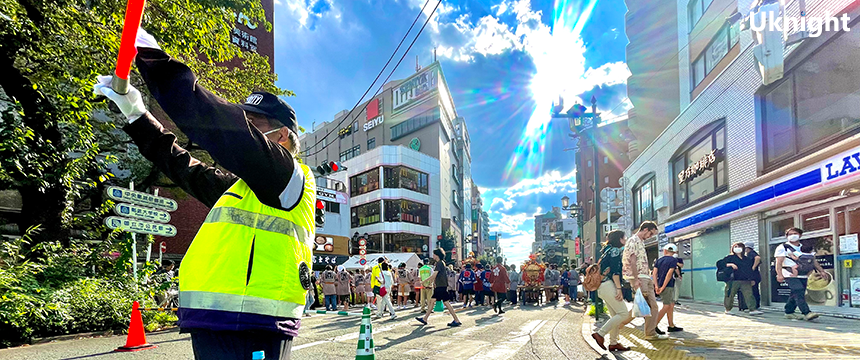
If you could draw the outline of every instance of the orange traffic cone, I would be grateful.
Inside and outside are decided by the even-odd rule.
[[[131,316],[126,345],[118,348],[114,351],[119,352],[133,352],[153,348],[157,347],[146,342],[143,324],[138,302],[134,300]]]

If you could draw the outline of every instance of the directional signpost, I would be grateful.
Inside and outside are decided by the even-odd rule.
[[[112,229],[118,229],[132,233],[132,262],[135,279],[137,279],[137,257],[136,234],[158,235],[171,238],[177,234],[177,229],[168,223],[171,217],[168,212],[178,210],[178,204],[172,199],[157,196],[157,190],[152,194],[135,191],[133,181],[129,189],[112,186],[107,189],[108,197],[118,202],[114,209],[117,216],[110,216],[105,219],[106,226]],[[166,244],[162,242],[160,248],[159,261],[162,257],[161,253],[166,249]],[[151,252],[151,243],[147,250],[147,262],[149,261]]]

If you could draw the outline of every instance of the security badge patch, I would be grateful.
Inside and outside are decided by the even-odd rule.
[[[311,289],[311,275],[310,270],[308,266],[304,261],[299,264],[299,274],[300,282],[305,291]]]

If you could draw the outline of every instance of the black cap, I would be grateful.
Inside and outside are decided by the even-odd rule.
[[[286,102],[282,99],[275,95],[267,92],[259,91],[261,92],[253,92],[240,107],[247,111],[258,113],[279,121],[286,127],[298,135],[298,129],[296,117],[294,109]]]

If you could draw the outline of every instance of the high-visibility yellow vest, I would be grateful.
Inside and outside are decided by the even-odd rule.
[[[189,323],[197,324],[189,312],[210,318],[213,312],[243,313],[288,318],[301,318],[306,296],[306,288],[310,283],[309,270],[312,265],[312,244],[315,232],[314,216],[316,197],[315,177],[307,166],[297,164],[304,176],[303,189],[291,183],[283,193],[303,191],[297,206],[287,211],[262,204],[247,184],[241,178],[223,194],[209,213],[182,261],[180,273],[180,307],[184,309]],[[302,179],[297,171],[293,179],[298,185]],[[227,321],[243,321],[231,319]]]
[[[371,275],[371,287],[381,287],[381,282],[377,279],[382,276],[381,275],[381,271],[380,266],[378,263],[377,265],[372,267]]]

